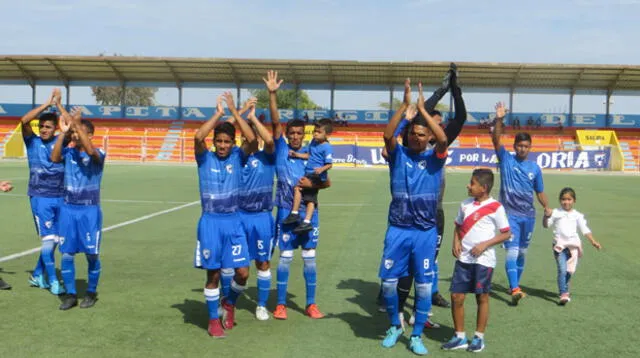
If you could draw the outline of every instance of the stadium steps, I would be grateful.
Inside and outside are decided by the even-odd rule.
[[[636,163],[636,158],[634,157],[629,144],[628,142],[620,142],[620,147],[623,153],[624,161],[624,169],[625,171],[629,170],[630,171],[637,171],[638,167]]]
[[[571,151],[576,150],[577,147],[575,141],[563,141],[562,144],[563,149],[567,151]]]
[[[172,156],[174,151],[180,140],[181,134],[185,124],[185,120],[176,120],[171,123],[168,130],[166,134],[162,145],[156,157],[156,160],[170,160]]]
[[[4,125],[0,126],[0,158],[4,157],[6,143],[9,141],[13,134],[16,129],[15,125],[13,126]]]

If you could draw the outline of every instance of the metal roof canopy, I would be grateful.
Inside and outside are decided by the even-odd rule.
[[[420,80],[427,86],[438,86],[449,67],[448,62],[376,62],[309,60],[276,60],[197,58],[136,57],[115,56],[63,56],[11,55],[0,57],[0,84],[52,85],[79,86],[98,85],[176,87],[235,87],[250,88],[263,87],[262,79],[268,70],[276,70],[290,89],[297,84],[299,88],[310,89],[389,90],[392,86],[400,90],[405,78],[410,77],[415,81]],[[535,93],[578,93],[636,95],[640,93],[640,66],[622,65],[581,65],[459,62],[460,83],[467,92],[492,92],[513,91]]]

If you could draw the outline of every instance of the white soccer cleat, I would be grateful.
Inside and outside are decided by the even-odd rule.
[[[269,319],[270,317],[266,307],[262,306],[258,306],[256,309],[255,316],[256,314],[256,319],[260,321],[265,321]]]

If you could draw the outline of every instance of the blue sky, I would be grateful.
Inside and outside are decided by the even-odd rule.
[[[470,0],[349,1],[321,0],[170,1],[164,0],[18,1],[0,0],[4,15],[0,28],[6,40],[0,46],[0,54],[96,55],[100,53],[118,53],[126,55],[184,57],[359,60],[392,61],[460,61],[531,62],[589,64],[640,64],[640,49],[635,45],[640,28],[636,21],[640,10],[640,0],[540,0],[536,1]],[[515,111],[557,111],[568,108],[568,96],[516,95]],[[378,102],[388,100],[388,93],[337,92],[335,108],[352,109],[376,108]],[[495,101],[508,99],[506,94],[466,94],[469,109],[482,111],[489,110]],[[574,105],[577,112],[604,112],[604,98],[600,96],[577,96]],[[1,102],[26,103],[30,102],[30,88],[0,87]],[[190,90],[185,92],[185,105],[208,105],[219,91],[212,90]],[[640,108],[635,97],[614,97],[613,111],[619,113],[640,113]],[[177,90],[163,88],[156,97],[160,103],[169,105],[177,103]],[[87,88],[73,88],[72,103],[94,103]],[[312,91],[311,95],[319,104],[328,106],[329,94],[325,91]],[[43,101],[50,89],[45,87],[38,90],[37,101]]]

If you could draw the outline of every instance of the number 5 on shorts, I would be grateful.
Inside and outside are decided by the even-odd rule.
[[[242,245],[232,245],[232,254],[233,256],[237,256],[241,254]]]

